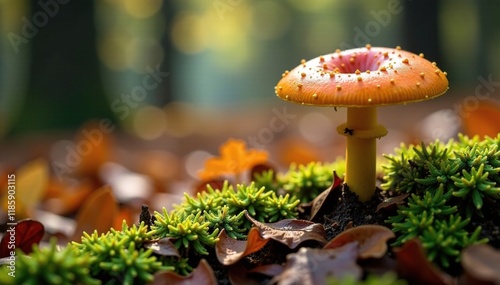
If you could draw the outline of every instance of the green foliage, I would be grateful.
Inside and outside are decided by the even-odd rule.
[[[500,135],[495,138],[486,138],[480,141],[478,137],[470,138],[466,136],[460,135],[457,141],[451,140],[446,144],[436,141],[428,145],[411,146],[407,147],[403,145],[395,151],[397,155],[388,155],[389,164],[383,166],[385,183],[381,184],[384,189],[397,191],[411,194],[406,205],[400,205],[396,215],[389,218],[386,222],[390,223],[398,236],[394,245],[400,245],[412,238],[417,237],[421,240],[430,260],[434,261],[443,267],[447,267],[459,261],[461,250],[468,245],[487,242],[487,239],[480,239],[480,227],[473,229],[468,228],[471,215],[482,215],[480,211],[484,204],[485,199],[500,200],[500,188],[496,186],[500,179],[500,152],[498,146]]]
[[[153,274],[159,270],[172,270],[175,268],[162,265],[152,254],[152,249],[145,250],[141,244],[152,238],[152,232],[148,232],[147,226],[143,223],[139,226],[134,225],[130,228],[124,220],[121,232],[113,229],[106,233],[99,235],[96,231],[90,235],[84,232],[81,243],[74,242],[69,246],[81,256],[89,256],[93,258],[88,267],[91,275],[103,281],[107,284],[132,284],[149,282],[153,280]]]
[[[208,249],[213,247],[217,241],[217,235],[223,228],[229,236],[236,239],[244,239],[251,226],[250,222],[244,216],[245,210],[256,219],[262,222],[276,221],[288,218],[294,218],[298,215],[297,206],[300,201],[294,197],[277,195],[273,190],[267,190],[263,187],[258,187],[253,182],[248,185],[241,184],[236,186],[236,190],[226,181],[220,189],[214,189],[208,184],[206,191],[198,194],[196,199],[186,195],[184,201],[169,213],[164,208],[162,213],[155,212],[155,222],[152,228],[152,234],[156,237],[169,237],[175,239],[174,246],[186,253],[192,248],[196,254],[205,255],[209,253]]]
[[[454,197],[459,197],[468,205],[465,209],[468,216],[472,215],[472,207],[477,210],[481,210],[485,198],[500,199],[500,187],[495,187],[500,181],[500,153],[498,146],[500,135],[495,138],[486,138],[481,141],[476,137],[471,138],[461,135],[457,141],[451,140],[446,144],[436,141],[428,145],[411,146],[407,147],[403,145],[395,151],[397,155],[386,155],[390,163],[383,166],[385,175],[382,187],[387,190],[394,190],[405,193],[413,193],[421,195],[429,191],[433,192],[441,186],[446,191],[450,191]]]
[[[312,200],[331,185],[333,181],[333,172],[336,171],[340,175],[344,174],[345,165],[345,161],[341,160],[337,160],[336,162],[328,164],[323,164],[320,162],[311,162],[306,165],[298,164],[292,164],[289,169],[285,174],[278,174],[278,183],[283,189],[292,195],[297,197],[302,202],[308,202]]]
[[[15,277],[8,276],[10,270],[4,266],[0,271],[0,284],[26,284],[30,285],[43,284],[87,284],[92,285],[97,284],[101,284],[101,282],[89,275],[89,265],[93,263],[94,257],[87,255],[80,255],[69,246],[58,251],[55,239],[51,239],[49,247],[41,248],[36,244],[33,248],[33,252],[28,256],[19,251],[17,253],[17,257],[15,267]]]
[[[458,263],[460,260],[460,256],[461,250],[470,245],[478,243],[483,243],[487,242],[487,239],[478,240],[481,229],[480,227],[476,228],[471,235],[465,228],[469,222],[469,219],[462,220],[460,216],[454,214],[449,216],[448,220],[444,219],[440,220],[436,219],[434,224],[424,229],[420,237],[423,246],[426,250],[428,259],[437,263],[446,268],[450,266],[450,261]]]

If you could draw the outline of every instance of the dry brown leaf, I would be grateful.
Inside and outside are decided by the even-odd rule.
[[[180,257],[180,255],[177,249],[173,243],[172,243],[170,238],[161,238],[163,239],[147,241],[144,243],[144,247],[149,249],[149,248],[153,250],[154,253],[163,256],[171,256]]]
[[[174,272],[170,271],[160,271],[154,274],[154,281],[148,284],[153,285],[162,285],[166,284],[173,285],[217,285],[218,283],[216,278],[212,269],[206,260],[202,259],[199,264],[190,275],[186,276],[182,276]]]
[[[76,228],[72,238],[72,240],[77,241],[81,239],[83,232],[91,233],[95,230],[100,233],[107,232],[114,224],[116,215],[118,214],[118,206],[116,200],[113,195],[110,187],[106,185],[95,191],[86,201],[76,216]]]
[[[335,170],[333,174],[334,178],[332,185],[329,188],[318,195],[312,202],[311,212],[310,216],[310,220],[318,222],[323,218],[323,215],[333,210],[339,198],[342,194],[342,179],[338,177]]]
[[[477,245],[473,245],[468,247],[462,251],[461,260],[462,265],[468,277],[477,282],[473,284],[483,284],[489,282],[492,284],[500,284],[500,250],[495,250],[492,246],[484,244],[479,244]]]
[[[303,247],[296,254],[289,254],[283,272],[272,280],[273,284],[277,283],[281,285],[290,284],[314,285],[321,284],[326,284],[327,277],[333,277],[341,279],[349,275],[358,281],[362,275],[362,269],[356,262],[358,254],[358,246],[355,241],[338,248],[332,249],[315,249]]]
[[[408,241],[402,247],[394,249],[397,260],[397,270],[399,275],[417,283],[414,284],[424,284],[447,285],[453,284],[453,278],[447,274],[443,272],[428,260],[420,241],[416,238]]]
[[[262,265],[251,269],[251,270],[247,271],[250,273],[256,273],[269,276],[272,277],[276,276],[282,273],[283,271],[283,266],[280,264],[265,264],[267,265]]]
[[[243,264],[239,263],[232,265],[227,268],[228,272],[228,277],[230,284],[237,285],[256,285],[263,284],[263,283],[249,275],[249,271],[245,268]]]
[[[394,233],[389,229],[383,226],[375,225],[362,225],[344,231],[327,243],[323,248],[336,248],[352,242],[357,241],[359,248],[359,259],[376,258],[380,258],[384,256],[387,251],[387,241],[390,239],[395,237]]]
[[[247,240],[243,241],[234,239],[228,236],[224,228],[218,236],[219,240],[216,244],[215,249],[217,258],[221,264],[226,265],[230,265],[234,264],[244,257],[248,255],[261,249],[268,241],[268,239],[263,239],[259,234],[258,229],[253,227],[250,230],[247,236]]]
[[[258,229],[261,237],[265,239],[272,239],[286,245],[292,249],[296,248],[301,243],[307,240],[314,240],[322,244],[326,243],[326,234],[322,224],[310,222],[310,221],[294,219],[286,219],[273,223],[262,223],[254,219],[245,210],[245,215]]]
[[[396,209],[398,205],[400,205],[404,203],[406,199],[409,195],[409,193],[404,193],[406,194],[399,195],[394,197],[388,198],[382,201],[377,207],[376,212],[377,212],[383,209],[385,210]]]

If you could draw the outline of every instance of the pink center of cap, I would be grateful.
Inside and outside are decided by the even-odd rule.
[[[357,69],[361,72],[364,72],[368,70],[375,71],[379,69],[381,65],[387,61],[389,61],[389,57],[387,53],[377,52],[372,49],[364,51],[342,52],[326,58],[324,62],[320,62],[320,67],[324,68],[326,72],[327,71],[337,71],[340,73],[355,73]]]

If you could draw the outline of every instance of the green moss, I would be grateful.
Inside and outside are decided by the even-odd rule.
[[[306,165],[298,164],[292,164],[289,169],[285,174],[278,174],[278,182],[281,188],[291,195],[295,196],[303,202],[307,202],[311,201],[332,184],[333,180],[333,172],[336,171],[338,175],[342,175],[345,171],[345,160],[340,159],[333,163],[328,163],[324,164],[320,162],[311,162]]]
[[[44,284],[87,284],[92,285],[102,283],[88,274],[90,273],[89,267],[96,259],[89,255],[79,255],[77,251],[69,246],[58,251],[55,239],[51,239],[50,246],[41,249],[37,244],[33,248],[33,252],[28,256],[19,251],[17,252],[17,256],[15,268],[15,277],[9,276],[10,270],[4,266],[0,271],[0,284],[25,284],[29,285]]]
[[[153,235],[142,222],[139,226],[134,225],[129,227],[124,220],[121,232],[113,229],[106,233],[99,235],[96,231],[90,235],[84,232],[81,243],[73,242],[69,247],[78,252],[80,256],[88,256],[92,258],[88,267],[91,275],[101,280],[106,284],[132,284],[149,282],[153,280],[153,275],[156,271],[163,270],[173,270],[173,267],[165,266],[154,257],[151,249],[146,250],[142,246],[143,243],[151,239]]]
[[[290,218],[295,218],[298,214],[297,206],[300,201],[294,197],[277,195],[273,190],[267,190],[263,187],[258,187],[253,182],[248,185],[241,184],[236,186],[236,190],[226,181],[220,189],[214,189],[208,184],[206,191],[198,194],[196,198],[186,195],[184,201],[169,213],[164,208],[162,214],[156,211],[154,215],[156,219],[152,228],[152,234],[159,238],[166,237],[173,238],[175,246],[186,256],[192,252],[199,255],[207,255],[216,242],[218,233],[224,229],[229,236],[236,239],[245,239],[247,233],[252,225],[244,216],[244,210],[261,222],[270,222]]]
[[[468,226],[471,216],[482,217],[481,211],[485,199],[500,200],[500,188],[495,186],[500,182],[500,152],[498,146],[500,135],[495,138],[486,138],[480,141],[478,137],[470,138],[459,134],[458,140],[450,140],[447,144],[437,141],[428,145],[408,146],[403,145],[395,151],[395,155],[386,155],[389,163],[383,166],[385,183],[382,184],[383,189],[412,194],[405,205],[400,205],[396,215],[387,220],[392,226],[398,237],[394,245],[400,245],[414,237],[419,237],[427,251],[429,259],[434,261],[443,267],[447,267],[459,261],[461,250],[468,245],[487,242],[487,239],[480,239],[480,227],[471,230]]]

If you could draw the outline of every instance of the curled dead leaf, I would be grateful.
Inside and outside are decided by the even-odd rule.
[[[414,238],[405,243],[402,247],[394,249],[397,261],[397,270],[399,275],[415,282],[415,284],[425,284],[448,285],[454,284],[452,277],[443,272],[428,260],[421,242],[416,238]]]
[[[331,186],[327,189],[318,195],[312,202],[310,220],[318,222],[322,219],[323,215],[327,213],[332,211],[335,205],[342,193],[342,179],[338,177],[335,171],[333,172],[334,180]]]
[[[376,210],[377,212],[383,209],[388,209],[397,208],[397,206],[404,203],[406,199],[409,195],[409,193],[407,193],[393,197],[388,198],[384,200],[378,205]]]
[[[183,276],[171,271],[160,271],[154,274],[154,281],[148,284],[153,285],[161,285],[165,284],[174,285],[190,285],[194,284],[199,285],[218,285],[217,280],[214,273],[212,269],[206,260],[202,259],[197,266],[189,276]]]
[[[261,237],[265,239],[272,239],[286,245],[292,249],[296,248],[301,243],[307,240],[314,240],[322,244],[326,243],[325,239],[326,235],[323,225],[318,223],[314,223],[310,221],[294,219],[286,219],[273,223],[263,223],[253,219],[245,210],[245,215],[256,227],[259,231]]]
[[[171,256],[180,257],[180,255],[177,249],[173,243],[172,243],[170,238],[161,238],[163,239],[147,241],[144,243],[144,247],[149,249],[149,248],[153,250],[154,253],[163,256]]]
[[[326,284],[327,277],[335,277],[339,279],[350,276],[356,280],[360,279],[362,275],[362,269],[356,262],[358,254],[358,246],[355,241],[338,248],[332,249],[316,249],[303,247],[297,253],[288,255],[287,260],[282,273],[274,278],[270,283],[283,285],[288,284],[300,284],[307,285]]]
[[[79,211],[76,218],[76,223],[77,223],[75,231],[71,240],[77,241],[81,239],[83,232],[91,233],[97,230],[98,233],[103,233],[108,231],[114,224],[116,215],[118,214],[118,206],[116,200],[113,195],[110,187],[106,185],[100,188],[93,193],[90,196]]]
[[[257,228],[251,228],[247,236],[247,240],[237,240],[229,237],[224,229],[220,232],[218,237],[219,241],[215,244],[215,250],[217,258],[221,264],[226,265],[230,265],[234,264],[244,257],[248,255],[261,249],[268,241],[268,239],[264,239],[261,237]]]
[[[358,242],[359,250],[359,259],[376,258],[380,258],[384,256],[387,251],[387,241],[390,239],[395,237],[394,233],[389,229],[383,226],[375,225],[363,225],[346,230],[338,235],[327,243],[323,248],[336,248],[355,241]]]
[[[495,250],[492,246],[484,244],[479,244],[477,245],[473,245],[468,247],[462,251],[461,262],[468,278],[477,281],[473,284],[481,284],[485,283],[500,284],[500,250]]]

